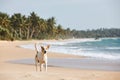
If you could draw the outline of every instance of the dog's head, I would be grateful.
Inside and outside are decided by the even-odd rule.
[[[41,50],[43,54],[46,54],[47,51],[50,47],[50,45],[47,45],[46,48],[42,46],[41,45]]]

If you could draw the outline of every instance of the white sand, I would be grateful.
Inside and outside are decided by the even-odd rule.
[[[12,42],[8,41],[0,41],[0,80],[120,80],[120,72],[108,71],[104,71],[90,70],[86,70],[76,69],[70,68],[56,67],[49,66],[48,68],[48,72],[42,71],[44,72],[35,72],[35,66],[33,65],[18,64],[8,63],[7,61],[20,59],[33,58],[34,58],[35,54],[35,51],[33,50],[25,49],[17,47],[19,45],[24,44],[28,44],[38,42],[34,40],[32,41],[16,41]],[[51,53],[47,55],[49,56],[47,57],[54,58],[84,58],[82,57],[72,55],[62,54]]]

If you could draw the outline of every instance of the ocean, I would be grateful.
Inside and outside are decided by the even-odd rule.
[[[47,45],[45,44],[50,44],[51,46],[49,50],[49,51],[54,52],[56,52],[68,54],[78,55],[79,57],[79,55],[84,56],[95,58],[103,59],[118,60],[120,59],[120,38],[102,38],[97,40],[93,39],[84,39],[86,40],[82,39],[84,40],[78,39],[74,39],[59,41],[60,40],[53,42],[55,41],[46,42],[46,41],[41,44],[42,46],[42,44]],[[34,44],[30,44],[28,45],[20,45],[20,47],[31,49],[35,50],[34,49]]]

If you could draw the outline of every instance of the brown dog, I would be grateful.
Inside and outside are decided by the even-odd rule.
[[[36,72],[37,70],[37,65],[39,62],[40,66],[40,71],[42,71],[43,65],[44,63],[45,65],[45,69],[47,73],[47,54],[46,50],[48,50],[50,46],[51,45],[47,45],[47,47],[45,48],[42,46],[41,45],[41,50],[38,50],[37,45],[35,42],[35,50],[37,54],[35,56],[35,60]]]

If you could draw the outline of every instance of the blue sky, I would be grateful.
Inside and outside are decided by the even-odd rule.
[[[7,14],[11,15],[15,13],[20,13],[26,15],[30,15],[30,13],[34,11],[38,15],[43,18],[46,19],[52,17],[52,16],[56,18],[56,20],[57,24],[61,24],[63,27],[64,28],[68,28],[68,27],[72,29],[83,30],[89,29],[106,28],[120,28],[120,0],[0,0],[0,11],[3,12],[7,13]]]

